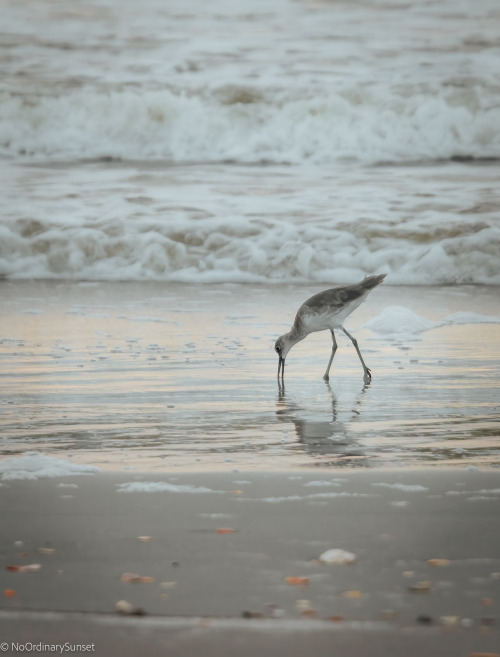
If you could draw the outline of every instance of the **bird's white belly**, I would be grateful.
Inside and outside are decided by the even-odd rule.
[[[308,314],[302,318],[302,320],[308,332],[315,332],[325,330],[338,328],[342,326],[345,320],[365,299],[364,296],[353,301],[335,312],[326,310]]]

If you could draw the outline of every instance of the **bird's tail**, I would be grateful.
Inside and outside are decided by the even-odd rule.
[[[383,279],[385,278],[387,274],[382,274],[378,275],[366,276],[360,284],[360,288],[361,287],[368,291],[372,289],[378,285],[382,283]]]

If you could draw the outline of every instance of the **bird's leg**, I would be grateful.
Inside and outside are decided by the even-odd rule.
[[[324,381],[329,381],[329,373],[330,369],[335,353],[337,349],[337,344],[335,336],[333,330],[331,330],[332,339],[333,343],[332,346],[332,350],[329,362],[325,373],[323,377]]]
[[[360,360],[363,367],[364,373],[365,378],[371,379],[371,371],[366,365],[363,359],[360,351],[358,345],[357,341],[344,327],[340,327],[343,332],[349,337],[353,344],[356,350]]]

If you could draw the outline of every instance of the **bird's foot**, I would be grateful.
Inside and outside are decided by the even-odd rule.
[[[366,368],[364,375],[365,380],[371,380],[372,376],[371,374],[371,370],[368,368]]]
[[[326,373],[323,377],[323,379],[326,383],[327,382],[329,381],[329,377]]]

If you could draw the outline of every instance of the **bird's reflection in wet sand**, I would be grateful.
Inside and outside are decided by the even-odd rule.
[[[299,405],[290,397],[285,394],[285,384],[279,384],[276,410],[276,417],[278,421],[293,424],[297,435],[298,441],[311,456],[317,457],[334,456],[332,461],[323,461],[317,465],[345,465],[363,467],[367,467],[369,463],[362,446],[349,432],[349,423],[355,421],[361,416],[363,401],[370,385],[369,381],[365,382],[350,410],[350,418],[347,414],[347,423],[338,419],[339,411],[348,409],[339,409],[337,397],[328,382],[325,383],[331,402],[332,420],[312,420],[305,417],[308,413],[307,409]]]

